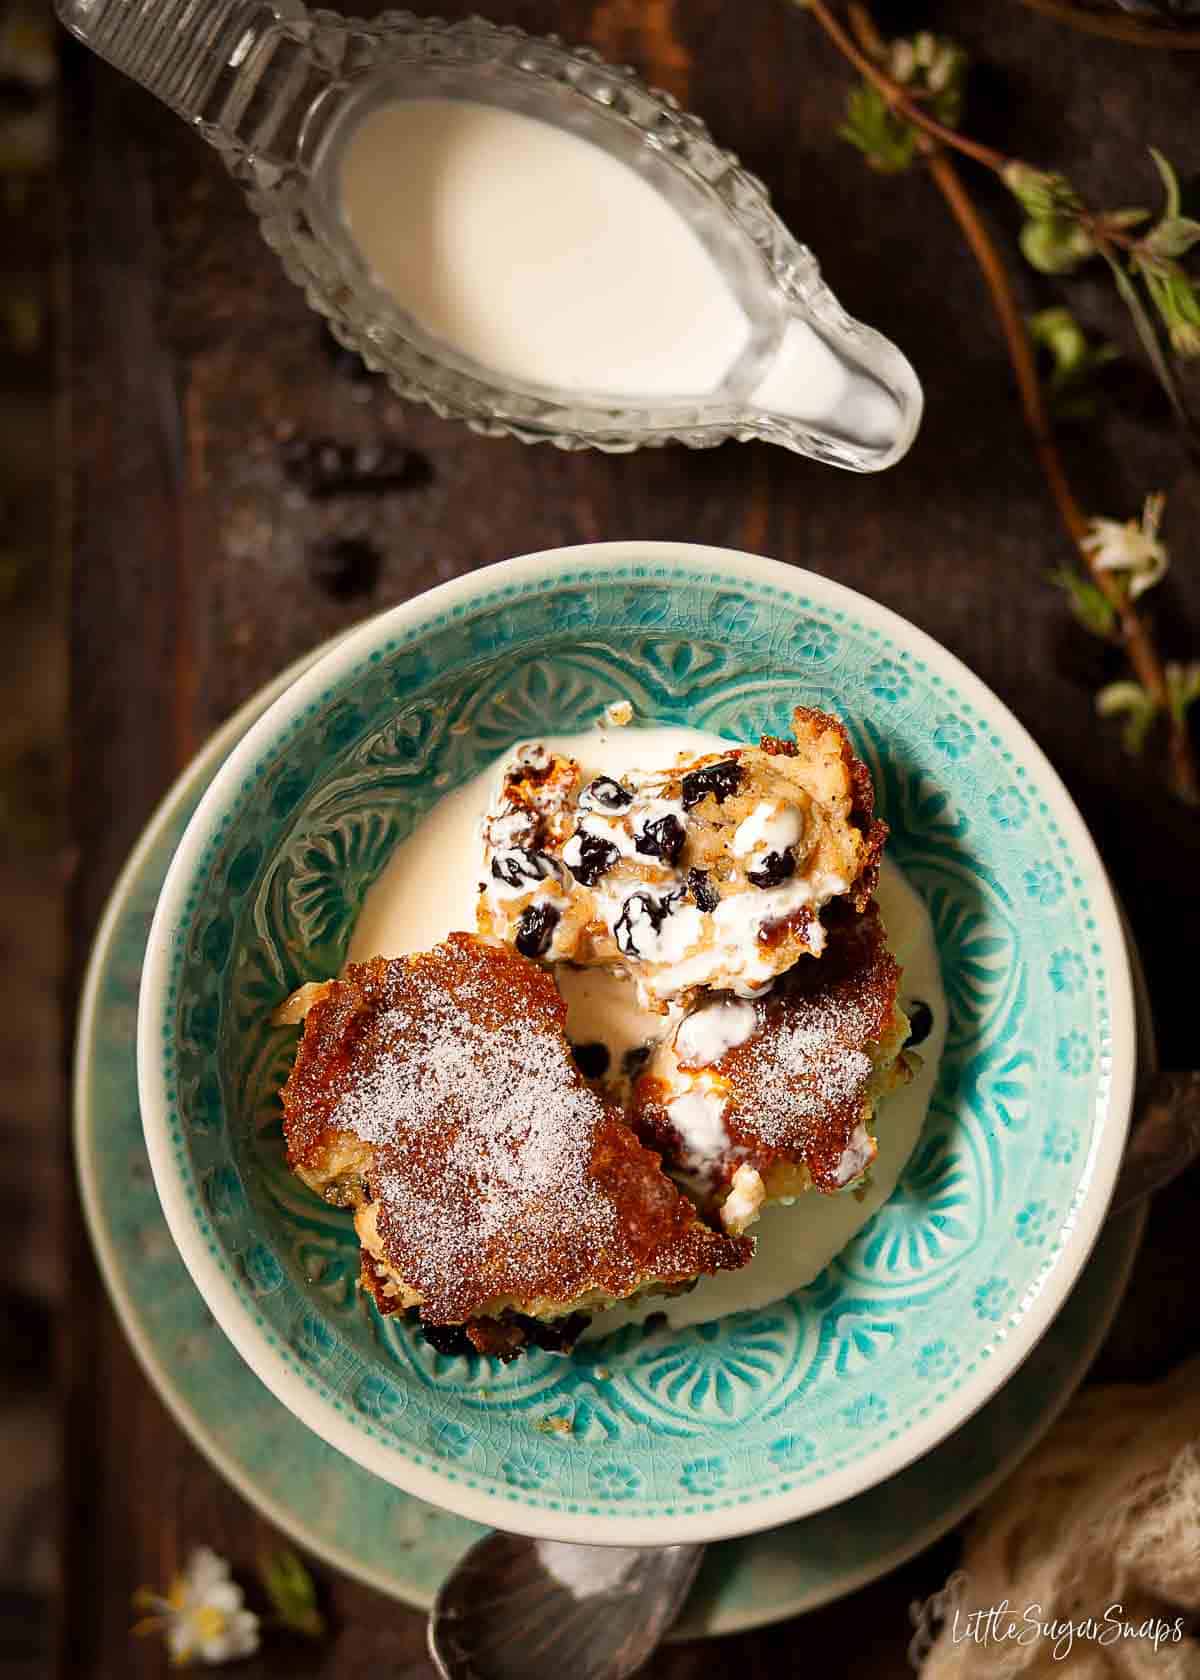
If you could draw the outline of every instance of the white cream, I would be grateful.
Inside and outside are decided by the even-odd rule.
[[[601,839],[614,846],[622,857],[634,859],[637,855],[634,837],[619,817],[609,817],[593,811],[588,811],[579,818],[576,834],[563,849],[562,856],[569,867],[576,867],[580,862],[581,845],[580,836],[589,835]]]
[[[751,1266],[705,1279],[679,1298],[653,1298],[599,1315],[586,1335],[591,1339],[661,1311],[676,1328],[766,1305],[813,1281],[890,1195],[919,1137],[935,1082],[948,1018],[932,935],[924,905],[885,857],[877,894],[892,948],[903,969],[902,998],[922,998],[933,1009],[933,1030],[919,1052],[922,1064],[913,1081],[884,1100],[876,1123],[879,1149],[867,1186],[851,1195],[803,1196],[801,1208],[769,1205],[752,1228],[758,1245]],[[349,961],[427,950],[454,929],[473,929],[479,876],[479,826],[496,782],[491,768],[441,799],[395,852],[367,896],[351,938]],[[631,984],[604,973],[558,969],[558,980],[568,1004],[568,1033],[574,1042],[606,1042],[618,1067],[625,1052],[674,1030],[679,1019],[640,1010]],[[669,766],[681,757],[723,750],[729,742],[700,731],[638,728],[606,736],[603,732],[547,739],[549,749],[577,757],[591,774],[620,775],[632,767]]]
[[[540,877],[530,873],[525,852],[519,847],[497,851],[493,860],[495,867],[487,872],[487,888],[491,898],[500,901],[525,897],[548,885],[551,889],[557,884],[561,884],[561,877],[558,871],[550,868]],[[562,908],[568,900],[560,894],[555,894],[550,900]]]
[[[374,280],[429,334],[505,378],[599,395],[700,396],[716,389],[750,344],[750,323],[713,258],[685,218],[634,169],[569,131],[511,110],[473,101],[425,98],[391,101],[368,112],[350,133],[341,156],[338,187],[344,221]],[[819,348],[809,354],[823,396]]]
[[[533,830],[533,822],[528,812],[516,811],[505,814],[494,814],[489,811],[481,820],[481,828],[486,834],[489,843],[498,851],[520,845],[528,839]]]
[[[649,901],[675,895],[656,893],[648,887],[632,893],[627,887],[617,915],[610,922],[611,927],[625,915],[637,956],[645,961],[672,966],[672,974],[663,979],[673,993],[680,987],[671,982],[685,964],[689,951],[702,939],[704,932],[704,915],[694,904],[682,905],[663,917],[656,929]],[[613,916],[611,905],[606,905],[606,919]],[[652,980],[648,987],[652,994],[657,990]],[[621,945],[619,932],[616,941]]]
[[[701,1088],[690,1090],[667,1104],[665,1112],[680,1139],[690,1171],[698,1174],[721,1159],[730,1143],[724,1125],[726,1098],[718,1091]]]
[[[765,1185],[761,1176],[753,1167],[743,1164],[736,1169],[732,1178],[730,1191],[721,1207],[721,1222],[726,1229],[735,1234],[741,1234],[747,1226],[756,1221],[766,1195]]]
[[[669,1035],[675,1025],[677,1014],[660,1015],[647,1013],[638,1002],[635,989],[626,978],[602,968],[577,968],[562,963],[555,968],[556,981],[567,1004],[569,1036],[574,1044],[602,1043],[609,1052],[611,1073],[618,1076],[628,1055]]]
[[[731,844],[731,850],[735,856],[746,857],[758,854],[782,853],[802,840],[804,832],[804,817],[797,807],[783,805],[774,801],[760,801],[736,829]]]
[[[747,1001],[722,1000],[707,1005],[687,1016],[679,1026],[674,1041],[675,1054],[684,1065],[695,1068],[710,1066],[730,1050],[746,1042],[755,1032],[758,1022],[758,1015],[753,1005]]]
[[[874,1154],[874,1146],[867,1128],[860,1124],[854,1129],[849,1142],[842,1156],[837,1177],[840,1185],[851,1185],[866,1169],[871,1162]]]

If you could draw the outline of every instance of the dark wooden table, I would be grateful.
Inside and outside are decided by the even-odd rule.
[[[215,155],[167,113],[78,52],[68,67],[64,172],[69,291],[64,328],[73,599],[73,818],[80,859],[71,915],[77,966],[122,859],[169,780],[225,716],[286,663],[344,625],[439,581],[514,553],[600,538],[683,538],[759,551],[840,579],[906,615],[967,661],[1010,705],[1050,754],[1091,824],[1131,913],[1151,979],[1166,1062],[1194,1063],[1194,985],[1173,986],[1176,960],[1200,940],[1194,815],[1171,805],[1152,768],[1127,761],[1093,716],[1092,692],[1110,671],[1106,651],[1073,629],[1045,574],[1068,558],[1027,445],[1004,353],[975,273],[932,185],[919,173],[881,180],[835,137],[848,77],[812,22],[781,0],[734,6],[715,0],[492,0],[493,16],[593,43],[681,95],[769,184],[785,220],[815,247],[843,302],[905,347],[926,383],[928,418],[908,460],[880,478],[853,478],[760,445],[602,457],[477,438],[354,377],[323,348],[317,323],[275,264]],[[66,1614],[62,1674],[76,1680],[160,1674],[162,1648],[128,1640],[128,1593],[137,1582],[162,1581],[189,1544],[206,1540],[247,1568],[266,1528],[189,1445],[141,1374],[108,1308],[72,1209],[70,1318],[64,1328]],[[961,3],[909,7],[900,19],[952,31],[976,59],[969,123],[977,133],[1031,159],[1057,163],[1102,204],[1154,201],[1146,142],[1161,144],[1193,183],[1200,168],[1200,55],[1141,52],[1084,38],[1002,1]],[[1068,454],[1086,508],[1125,518],[1151,489],[1166,489],[1176,569],[1156,600],[1164,640],[1175,654],[1200,651],[1199,491],[1156,394],[1131,366],[1117,381],[1119,410],[1069,439]],[[798,1644],[824,1677],[904,1674],[908,1602],[937,1588],[956,1555],[951,1539],[841,1606],[723,1644],[717,1661],[748,1676],[794,1674]],[[1200,1180],[1194,1173],[1157,1203],[1133,1291],[1098,1368],[1109,1378],[1155,1375],[1196,1343],[1200,1311],[1183,1282]],[[358,1585],[318,1570],[337,1636],[321,1647],[274,1646],[240,1673],[380,1677],[419,1659],[423,1619]],[[281,445],[314,438],[407,444],[429,461],[429,484],[402,493],[314,501],[284,480]],[[1099,278],[1052,284],[1024,270],[1021,291],[1031,309],[1066,292],[1085,321],[1133,349],[1129,332]],[[697,1644],[663,1651],[649,1672],[673,1680],[708,1672],[715,1654]],[[979,198],[1011,254],[1014,208],[983,179]],[[465,15],[470,0],[447,0],[441,11]]]

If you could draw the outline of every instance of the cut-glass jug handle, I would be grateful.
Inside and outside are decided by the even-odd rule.
[[[301,126],[310,118],[336,76],[336,67],[314,49],[308,12],[300,0],[55,0],[61,22],[91,50],[158,97],[220,149],[238,152],[264,162],[288,165],[298,153]]]

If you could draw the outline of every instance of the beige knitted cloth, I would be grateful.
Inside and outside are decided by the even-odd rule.
[[[1038,1449],[979,1511],[968,1533],[960,1572],[920,1615],[912,1656],[921,1663],[921,1680],[995,1680],[1014,1675],[1026,1680],[1200,1680],[1200,1639],[1189,1634],[1193,1614],[1200,1611],[1200,1357],[1185,1363],[1160,1385],[1094,1387],[1081,1392]],[[1043,1634],[1038,1626],[1052,1623],[1059,1628]]]

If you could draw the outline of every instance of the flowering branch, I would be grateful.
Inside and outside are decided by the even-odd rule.
[[[908,167],[917,151],[918,133],[983,165],[999,177],[1028,215],[1020,245],[1029,263],[1043,272],[1064,275],[1096,256],[1106,260],[1181,427],[1195,434],[1175,377],[1161,349],[1145,306],[1129,276],[1141,281],[1177,355],[1200,356],[1200,293],[1179,260],[1200,240],[1200,223],[1181,216],[1178,181],[1165,157],[1150,149],[1167,193],[1162,216],[1150,230],[1135,236],[1128,230],[1152,219],[1145,208],[1093,211],[1064,176],[1037,168],[957,132],[967,58],[956,46],[927,32],[887,45],[880,39],[865,5],[852,3],[848,10],[852,33],[835,16],[826,0],[796,0],[803,9],[809,10],[836,46],[864,76],[864,85],[851,97],[842,136],[863,151],[869,166],[887,173]],[[1126,253],[1127,268],[1122,268],[1117,252]]]
[[[807,0],[807,7],[834,44],[879,94],[893,129],[882,128],[874,116],[873,136],[863,131],[863,108],[850,101],[850,122],[860,125],[850,137],[881,168],[905,167],[913,154],[922,157],[975,257],[1005,339],[1033,448],[1083,572],[1064,574],[1078,616],[1087,619],[1080,602],[1089,603],[1093,629],[1119,642],[1135,675],[1147,726],[1156,716],[1165,717],[1169,733],[1169,772],[1173,792],[1188,803],[1200,803],[1200,780],[1187,717],[1190,669],[1167,668],[1159,654],[1148,626],[1134,604],[1136,596],[1160,577],[1167,560],[1156,533],[1162,502],[1152,501],[1136,534],[1126,528],[1127,564],[1121,564],[1115,538],[1116,522],[1089,520],[1073,492],[1053,431],[1031,341],[1010,276],[947,150],[952,147],[1004,176],[1027,167],[956,133],[944,119],[954,114],[954,81],[961,83],[962,63],[939,55],[933,36],[918,37],[911,66],[904,54],[898,67],[918,82],[919,98],[880,66],[885,50],[864,7],[850,8],[857,41],[833,14],[825,0]],[[1049,199],[1034,201],[1030,226],[1037,224],[1036,211],[1060,212],[1059,178],[1030,171],[1049,184]],[[1169,184],[1165,221],[1179,220],[1177,202]],[[910,145],[895,130],[899,116],[909,125]],[[941,108],[932,116],[921,99]],[[893,43],[892,54],[906,44]]]

